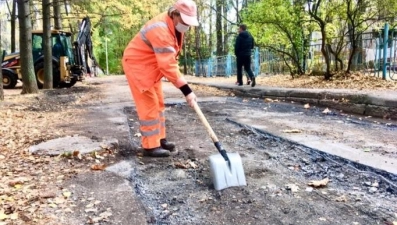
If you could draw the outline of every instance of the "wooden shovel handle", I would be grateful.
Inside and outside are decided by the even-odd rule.
[[[194,101],[193,107],[198,115],[200,119],[204,125],[206,127],[209,134],[211,138],[214,143],[219,142],[217,137],[207,120],[201,110],[196,101]]]

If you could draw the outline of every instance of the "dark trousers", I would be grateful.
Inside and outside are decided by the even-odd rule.
[[[249,78],[252,80],[254,79],[254,75],[251,69],[251,56],[238,56],[237,59],[237,80],[239,84],[243,84],[242,75],[242,68],[244,65],[244,69],[248,74]]]

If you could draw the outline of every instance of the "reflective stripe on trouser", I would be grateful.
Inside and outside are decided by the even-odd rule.
[[[165,138],[164,116],[162,116],[165,108],[164,103],[162,87],[161,81],[157,82],[153,87],[143,93],[137,88],[127,73],[126,75],[127,79],[133,96],[140,124],[141,141],[142,147],[146,149],[158,147],[160,146],[160,139]]]

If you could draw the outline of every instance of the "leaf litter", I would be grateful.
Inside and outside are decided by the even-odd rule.
[[[95,160],[100,161],[113,155],[114,151],[108,148],[103,148],[103,151],[95,152],[96,156],[86,155],[81,155],[77,149],[56,157],[32,155],[27,149],[31,146],[49,140],[65,136],[67,132],[56,127],[68,121],[72,121],[77,115],[84,113],[84,109],[74,107],[101,97],[97,94],[70,93],[66,95],[70,101],[58,101],[59,96],[47,97],[50,92],[72,92],[67,89],[45,91],[32,95],[6,95],[5,103],[0,101],[0,224],[47,224],[51,222],[62,225],[64,219],[56,217],[54,212],[62,211],[71,213],[76,206],[72,197],[74,193],[61,187],[63,182],[79,173],[89,170],[93,167],[103,169],[107,166],[103,162],[92,164],[91,168],[85,165]],[[111,209],[107,209],[94,218],[90,218],[89,221],[100,221],[108,219],[112,215]],[[100,202],[95,202],[96,207]]]

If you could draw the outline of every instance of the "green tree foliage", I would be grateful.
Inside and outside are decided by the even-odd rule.
[[[312,28],[308,22],[308,17],[305,15],[304,6],[301,2],[297,1],[294,3],[289,0],[269,0],[265,1],[262,1],[249,5],[246,11],[242,15],[243,20],[248,26],[251,32],[256,39],[256,44],[273,52],[285,62],[290,69],[291,75],[300,74],[304,74],[304,63],[309,45],[309,39]]]
[[[122,68],[120,62],[124,49],[128,43],[140,29],[145,22],[161,12],[165,11],[172,5],[173,1],[167,0],[149,0],[145,1],[127,0],[113,0],[109,1],[95,0],[70,0],[71,12],[70,17],[82,19],[86,15],[90,17],[92,24],[92,36],[94,49],[94,53],[98,62],[102,68],[106,68],[106,49],[105,42],[107,38],[107,44],[109,64],[109,73],[122,73]],[[78,27],[77,20],[74,19],[75,23],[71,27]]]

